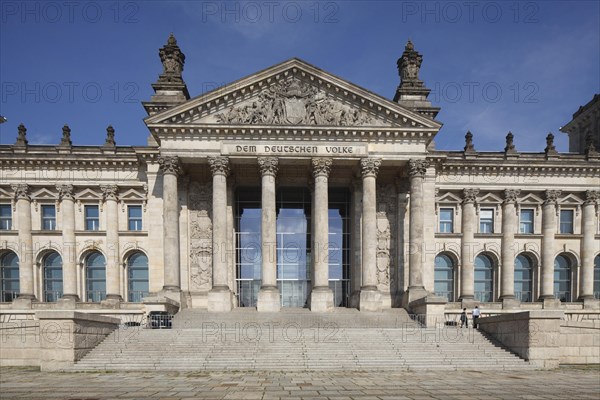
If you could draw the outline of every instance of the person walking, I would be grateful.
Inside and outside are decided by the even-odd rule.
[[[463,310],[460,316],[461,325],[461,329],[462,328],[466,326],[467,329],[468,327],[468,321],[467,317],[466,308],[463,308]]]
[[[473,323],[473,327],[476,329],[478,328],[478,324],[477,321],[480,316],[480,310],[477,305],[475,307],[472,312]]]

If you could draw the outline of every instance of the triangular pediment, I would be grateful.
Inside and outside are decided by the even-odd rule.
[[[53,192],[46,188],[40,188],[32,191],[30,196],[34,199],[57,199],[58,195],[56,191]]]
[[[532,193],[530,193],[520,198],[519,201],[520,204],[540,204],[544,203],[544,200],[538,196]]]
[[[492,193],[488,193],[483,196],[482,196],[478,199],[478,203],[492,203],[496,204],[504,202],[503,201],[500,197]]]
[[[559,202],[561,204],[565,204],[580,205],[584,203],[584,201],[577,196],[573,194],[568,194],[560,199]]]
[[[146,195],[143,191],[132,188],[125,191],[119,195],[120,200],[144,200],[146,199]]]
[[[222,127],[258,126],[305,127],[366,127],[399,128],[416,132],[421,131],[435,134],[441,127],[440,123],[403,107],[396,103],[328,73],[298,59],[292,59],[187,101],[177,106],[146,118],[145,122],[153,132],[161,132],[161,128],[191,126]]]
[[[85,188],[76,194],[75,197],[78,200],[101,200],[102,198],[102,194],[89,188]]]
[[[462,199],[454,193],[448,192],[440,196],[437,201],[440,203],[461,203]]]
[[[14,198],[14,194],[13,192],[6,189],[4,189],[0,187],[0,199],[10,199]]]

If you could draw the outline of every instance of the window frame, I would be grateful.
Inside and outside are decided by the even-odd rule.
[[[571,208],[567,208],[563,209],[561,207],[559,214],[559,234],[573,234],[575,233],[574,226],[575,214],[575,210]],[[569,222],[568,220],[567,222],[563,222],[563,213],[569,213],[571,217]],[[570,231],[567,232],[563,231],[563,227],[566,223],[570,225]]]
[[[127,225],[128,231],[142,231],[143,229],[143,209],[141,205],[133,204],[127,206]],[[139,217],[131,217],[130,212],[133,208],[138,209],[139,209],[140,215]],[[134,228],[138,228],[136,229],[132,229],[132,223],[134,223]]]
[[[42,204],[40,207],[41,229],[47,231],[52,231],[57,230],[56,211],[56,205],[52,204]],[[49,209],[53,209],[53,216],[49,217],[45,216],[44,212]],[[49,223],[48,228],[46,225],[47,221]]]
[[[0,208],[8,209],[9,213],[9,217],[2,216],[0,213],[0,230],[6,231],[13,230],[13,222],[12,224],[13,214],[12,205],[9,203],[2,203],[1,205],[0,203]],[[4,222],[8,222],[5,226]]]
[[[479,233],[488,234],[492,234],[496,232],[494,232],[495,214],[495,210],[494,208],[484,207],[485,208],[480,208],[479,213]],[[489,220],[489,222],[490,230],[486,232],[482,228],[484,221],[482,214],[484,212],[488,212],[488,210],[491,214],[491,220]],[[487,225],[488,221],[486,218],[485,222]]]
[[[441,207],[439,208],[438,219],[438,232],[441,233],[454,233],[455,209],[454,207]],[[444,211],[450,211],[450,220],[444,220],[442,218],[442,212]],[[448,223],[450,227],[450,230],[443,230],[442,227],[446,227],[447,225]]]
[[[98,205],[92,204],[86,204],[88,205],[84,205],[84,230],[87,231],[99,231],[100,229],[100,210]],[[97,210],[97,217],[91,218],[93,217],[88,217],[87,212],[94,208]],[[93,221],[97,222],[92,226],[96,229],[90,229],[88,225],[89,221]]]
[[[535,232],[535,212],[536,214],[535,208],[524,207],[520,209],[519,214],[519,233],[522,234],[534,234]],[[524,222],[522,217],[524,212],[531,212],[531,221],[526,221]],[[523,227],[523,223],[529,224],[531,228],[531,232],[524,232]]]

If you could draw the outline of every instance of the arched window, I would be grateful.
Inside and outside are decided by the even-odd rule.
[[[18,296],[20,288],[19,283],[19,260],[17,256],[14,252],[7,252],[0,256],[0,302],[11,302]]]
[[[533,264],[528,256],[520,254],[515,258],[514,275],[514,285],[515,297],[522,302],[531,302],[533,298],[532,293],[532,286]]]
[[[149,291],[148,270],[148,260],[146,255],[140,252],[135,252],[127,259],[128,281],[128,302],[141,302],[143,297],[147,296]]]
[[[434,290],[436,295],[447,298],[449,302],[454,301],[454,263],[451,257],[445,254],[440,254],[435,257],[434,270]]]
[[[593,286],[594,296],[596,299],[600,299],[600,255],[597,255],[594,260],[594,281]]]
[[[57,252],[52,252],[44,257],[43,262],[44,291],[43,296],[45,302],[55,302],[63,295],[63,279],[62,258]]]
[[[106,295],[106,265],[105,258],[100,252],[92,252],[86,257],[85,262],[86,284],[86,298],[88,302],[98,302],[105,299]]]
[[[554,267],[554,295],[556,299],[559,299],[564,302],[571,302],[571,269],[572,267],[570,259],[565,255],[560,255],[555,258]]]
[[[490,257],[484,254],[481,254],[476,257],[474,265],[474,285],[475,299],[481,302],[493,302],[493,263]]]

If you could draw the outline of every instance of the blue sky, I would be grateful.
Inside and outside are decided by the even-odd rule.
[[[384,1],[267,1],[245,2],[199,1],[174,2],[109,0],[80,2],[4,1],[0,3],[0,113],[9,119],[0,126],[0,144],[14,143],[19,122],[26,124],[30,143],[59,144],[63,123],[72,128],[72,139],[75,145],[103,144],[107,125],[114,125],[118,145],[144,145],[148,134],[142,120],[146,115],[140,101],[150,100],[152,86],[162,69],[157,52],[172,31],[186,56],[184,77],[192,97],[295,56],[349,81],[391,99],[399,82],[396,63],[409,36],[424,57],[420,76],[431,90],[430,100],[442,109],[437,119],[445,124],[436,139],[438,149],[462,150],[466,130],[473,131],[476,150],[502,151],[507,131],[513,131],[518,151],[543,151],[547,132],[555,133],[558,151],[567,151],[567,136],[558,131],[577,109],[600,91],[600,2],[596,1]]]

